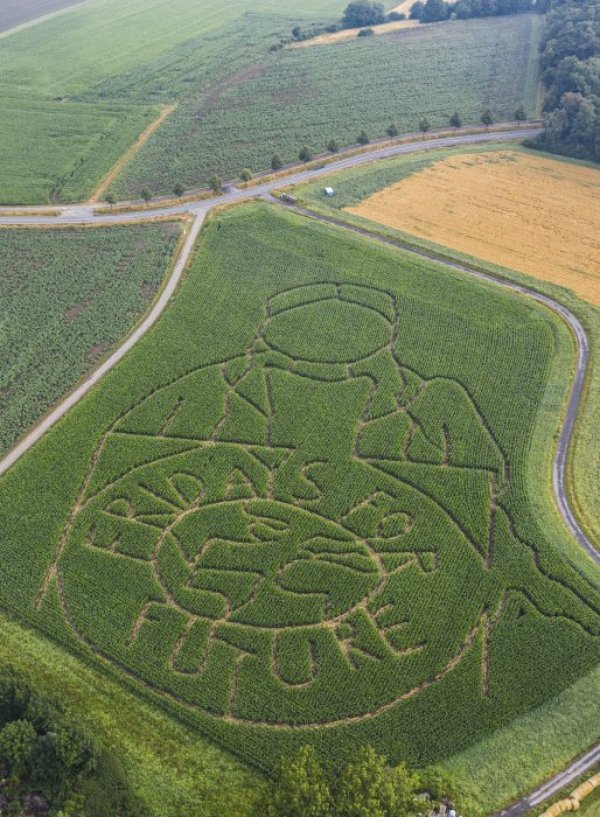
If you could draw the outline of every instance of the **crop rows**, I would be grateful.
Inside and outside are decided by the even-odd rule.
[[[364,38],[333,45],[285,51],[265,62],[260,71],[230,70],[230,79],[215,85],[209,94],[186,95],[176,112],[150,141],[114,185],[114,192],[123,197],[135,195],[146,186],[155,193],[170,192],[178,181],[188,188],[205,184],[212,174],[234,179],[244,167],[267,170],[275,153],[285,162],[297,161],[300,149],[306,144],[312,153],[322,153],[332,138],[342,145],[355,144],[359,132],[365,128],[370,138],[383,137],[392,122],[403,132],[417,130],[419,120],[426,115],[432,127],[445,126],[454,110],[459,110],[465,123],[479,122],[482,111],[489,107],[498,121],[512,119],[515,109],[522,103],[533,115],[536,89],[532,66],[540,30],[540,17],[524,15],[422,27],[372,39]],[[132,81],[126,92],[135,95],[136,84]],[[177,161],[164,163],[164,155],[175,156]]]
[[[0,234],[0,311],[2,315],[2,343],[0,349],[0,451],[7,448],[89,369],[99,357],[107,352],[145,310],[159,286],[173,252],[178,230],[175,224],[122,228],[40,231],[6,230]]]
[[[600,592],[565,562],[533,520],[524,483],[529,443],[553,351],[553,318],[523,301],[429,266],[256,204],[218,217],[205,233],[201,251],[173,306],[132,355],[4,481],[0,544],[6,579],[0,588],[0,602],[15,613],[104,661],[230,748],[265,769],[308,736],[323,751],[344,759],[357,741],[369,740],[390,756],[421,762],[437,760],[555,694],[599,660]],[[56,497],[43,487],[67,438],[71,441],[52,480],[61,487]]]

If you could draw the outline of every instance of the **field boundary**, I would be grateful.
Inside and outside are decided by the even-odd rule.
[[[97,203],[124,168],[147,142],[158,129],[175,110],[178,104],[173,104],[163,108],[159,115],[153,121],[139,136],[126,152],[120,157],[102,181],[99,186],[89,199],[89,203]]]

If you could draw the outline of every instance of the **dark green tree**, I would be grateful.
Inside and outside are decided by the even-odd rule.
[[[448,19],[449,13],[448,4],[442,0],[426,0],[425,4],[422,10],[419,18],[421,23],[430,23],[442,21]]]
[[[312,154],[310,150],[306,145],[299,151],[299,160],[306,163],[310,162],[312,158]]]
[[[515,121],[522,122],[527,120],[527,114],[525,109],[523,105],[521,105],[515,110],[514,117]]]
[[[245,168],[241,171],[240,175],[240,179],[245,182],[248,182],[252,180],[253,176],[252,170],[249,168]]]
[[[391,138],[397,137],[398,133],[398,129],[396,125],[394,124],[390,124],[386,130],[387,135]]]
[[[326,147],[327,147],[327,151],[331,153],[337,153],[339,150],[339,146],[338,142],[334,139],[330,139]]]
[[[342,23],[345,28],[362,28],[368,26],[377,25],[385,21],[384,5],[380,2],[372,2],[372,0],[354,0],[347,5],[342,19]]]
[[[0,757],[9,764],[16,774],[22,774],[32,756],[37,740],[37,734],[32,722],[20,718],[7,724],[0,733]]]
[[[185,191],[185,187],[184,186],[181,182],[177,182],[174,186],[173,188],[173,192],[176,197],[181,198],[183,195]]]
[[[481,119],[482,124],[488,129],[494,122],[494,118],[490,110],[486,109],[482,114]]]
[[[271,166],[272,170],[276,171],[281,169],[283,167],[283,163],[280,157],[276,154],[272,156],[271,162]]]
[[[425,117],[424,117],[420,119],[419,124],[419,130],[423,133],[423,137],[431,128],[431,124],[429,120]]]
[[[409,19],[415,19],[420,20],[424,8],[424,4],[423,0],[416,0],[411,7],[409,15]]]
[[[346,766],[333,789],[336,817],[406,817],[417,812],[417,803],[416,798],[419,782],[419,777],[411,773],[402,765],[392,768],[388,766],[384,757],[376,753],[372,747],[367,746],[358,750],[354,759]]]
[[[208,184],[210,188],[213,192],[218,194],[222,191],[223,183],[221,179],[217,175],[213,175],[209,180]]]
[[[313,746],[303,746],[293,758],[282,761],[275,784],[269,793],[265,810],[268,817],[333,817],[333,813],[331,793]]]
[[[462,118],[458,112],[452,114],[449,120],[450,126],[456,129],[462,127]]]
[[[366,27],[368,28],[364,28],[360,29],[357,35],[360,38],[369,37],[374,36],[374,29],[371,27]]]
[[[361,145],[365,145],[369,144],[370,140],[368,135],[364,129],[358,134],[357,141],[357,143]]]
[[[147,203],[152,199],[152,194],[149,189],[145,188],[141,191],[141,196],[143,200]]]
[[[105,202],[112,207],[116,204],[116,198],[113,193],[108,193],[105,197]]]

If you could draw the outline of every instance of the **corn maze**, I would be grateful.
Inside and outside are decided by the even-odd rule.
[[[412,267],[399,255],[256,205],[219,217],[207,231],[199,257],[171,310],[126,364],[79,408],[78,428],[95,424],[99,431],[85,455],[68,421],[31,455],[42,477],[53,460],[44,446],[58,446],[74,479],[60,494],[73,497],[60,513],[34,497],[18,534],[3,539],[2,602],[100,662],[256,765],[269,769],[280,754],[308,741],[342,759],[357,741],[371,741],[392,758],[433,761],[552,695],[597,662],[600,630],[600,596],[592,581],[556,553],[532,523],[524,486],[525,458],[532,421],[521,411],[544,387],[554,340],[541,310],[420,263]],[[26,496],[27,469],[13,478],[13,496]],[[28,555],[30,520],[39,525],[38,545]],[[434,339],[426,328],[432,319],[439,329]],[[224,295],[211,300],[217,280]]]

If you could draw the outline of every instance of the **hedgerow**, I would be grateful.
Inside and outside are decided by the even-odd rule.
[[[393,758],[422,763],[438,760],[555,694],[597,662],[600,627],[600,592],[555,550],[551,533],[537,528],[524,483],[531,436],[553,356],[556,318],[525,300],[429,264],[257,204],[221,215],[208,227],[195,263],[170,310],[122,364],[1,483],[0,550],[4,573],[0,602],[15,614],[70,644],[258,766],[271,769],[277,757],[308,741],[341,764],[357,743],[370,742]]]

